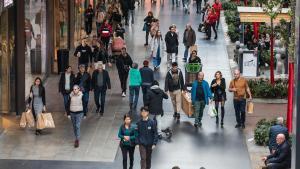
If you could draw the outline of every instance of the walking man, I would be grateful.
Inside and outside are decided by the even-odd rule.
[[[173,62],[172,65],[172,67],[168,72],[166,76],[165,83],[165,92],[169,92],[172,101],[174,112],[174,113],[173,117],[178,119],[178,120],[180,119],[181,101],[181,94],[183,90],[185,90],[183,75],[181,71],[178,67],[178,66],[177,62]]]
[[[236,119],[237,124],[236,124],[235,128],[241,128],[239,127],[245,128],[245,123],[246,113],[245,115],[246,99],[247,95],[246,94],[248,93],[250,101],[251,99],[252,101],[252,97],[251,93],[247,80],[240,75],[240,71],[236,69],[234,72],[234,79],[230,82],[229,91],[234,93],[234,107],[235,111]]]
[[[89,95],[91,80],[90,74],[86,72],[86,68],[85,65],[79,65],[79,71],[77,75],[75,80],[75,84],[79,86],[81,91],[83,95],[83,110],[84,118],[86,118],[88,110]]]
[[[147,94],[145,106],[147,106],[149,109],[150,114],[154,116],[154,120],[156,120],[158,134],[159,138],[162,138],[162,118],[164,114],[163,107],[163,99],[168,99],[168,95],[163,90],[159,88],[159,83],[156,81],[154,81],[150,89]]]
[[[87,69],[87,68],[89,64],[90,56],[92,55],[92,51],[91,47],[87,45],[86,40],[87,39],[83,39],[81,44],[78,46],[77,47],[75,51],[74,56],[78,58],[78,65],[84,65],[86,69]]]
[[[140,69],[140,72],[142,80],[142,86],[143,100],[144,106],[145,104],[145,103],[147,92],[150,88],[152,83],[153,83],[154,79],[153,71],[150,67],[149,69],[149,61],[145,60],[143,63],[144,67]]]
[[[177,36],[176,29],[172,26],[170,26],[169,29],[170,30],[166,33],[165,38],[167,56],[168,66],[173,62],[177,62],[177,58],[176,54],[178,51],[178,44],[179,46],[178,38],[178,34]]]
[[[105,103],[106,90],[111,88],[110,78],[108,73],[107,71],[103,69],[103,64],[98,64],[98,69],[95,70],[92,75],[92,89],[94,92],[94,98],[97,109],[96,108],[96,113],[99,113],[100,116],[103,116]],[[100,100],[101,103],[99,103],[99,98]]]
[[[70,96],[70,92],[71,94],[74,85],[75,77],[75,76],[72,71],[72,67],[70,66],[68,66],[65,71],[66,72],[62,73],[59,81],[59,91],[63,96],[64,101],[64,105],[66,113],[67,114],[69,109],[68,108],[68,103]]]
[[[209,104],[209,101],[212,97],[211,91],[209,86],[208,82],[204,80],[204,74],[203,72],[199,72],[198,75],[198,79],[193,82],[192,87],[191,95],[192,99],[192,103],[194,107],[195,121],[194,125],[197,129],[197,127],[202,127],[202,121],[203,113],[205,106]]]
[[[148,108],[144,107],[140,108],[142,119],[137,122],[137,140],[136,138],[137,143],[139,146],[140,155],[141,159],[140,163],[141,165],[141,169],[150,169],[151,167],[151,161],[152,151],[155,147],[157,143],[158,139],[157,130],[155,122],[151,119],[149,117],[149,112]]]
[[[190,47],[194,45],[195,45],[196,40],[196,36],[195,32],[192,28],[190,24],[187,24],[184,33],[183,37],[183,41],[185,48],[184,56],[183,61],[186,62],[188,58],[189,50]]]
[[[126,96],[127,82],[129,71],[132,66],[133,63],[131,58],[129,54],[126,52],[126,48],[124,46],[121,51],[121,53],[119,57],[117,57],[116,64],[116,65],[118,72],[121,86],[122,92],[122,97],[124,97]]]

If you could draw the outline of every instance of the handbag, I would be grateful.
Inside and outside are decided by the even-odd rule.
[[[254,110],[254,105],[252,101],[248,101],[247,106],[247,113],[252,114],[253,114]]]
[[[208,111],[208,115],[212,118],[213,118],[217,116],[217,112],[214,105],[214,102],[211,102],[209,105]]]
[[[44,129],[45,128],[45,124],[42,116],[42,113],[39,113],[37,116],[37,125],[36,123],[37,127],[36,128],[40,130]]]
[[[25,112],[26,122],[28,127],[30,128],[35,126],[35,121],[33,116],[32,111],[33,110],[29,109]]]
[[[44,122],[45,126],[45,128],[55,128],[55,126],[53,118],[51,114],[52,113],[42,113],[41,116],[42,114],[42,118]]]
[[[143,31],[147,31],[148,27],[146,21],[143,26],[143,30],[142,28]]]

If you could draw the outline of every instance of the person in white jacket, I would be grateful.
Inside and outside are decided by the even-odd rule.
[[[151,55],[153,60],[152,60],[153,62],[154,70],[157,70],[159,67],[161,62],[161,58],[163,57],[165,49],[165,43],[162,37],[160,29],[159,31],[158,29],[154,37],[152,38],[151,43]]]
[[[82,117],[83,119],[83,94],[80,90],[80,88],[77,84],[73,86],[73,90],[70,94],[69,105],[68,118],[71,119],[75,136],[76,137],[74,145],[75,148],[79,147],[80,128]]]

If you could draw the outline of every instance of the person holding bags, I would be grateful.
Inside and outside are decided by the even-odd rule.
[[[42,133],[42,129],[45,127],[41,127],[38,123],[42,121],[42,118],[41,113],[46,111],[46,108],[45,89],[43,85],[42,81],[40,77],[37,77],[34,82],[30,89],[30,95],[28,101],[27,108],[29,108],[31,103],[32,111],[33,115],[35,120],[37,124],[36,132],[34,133],[37,135],[41,135]]]
[[[118,136],[120,139],[120,147],[122,152],[123,160],[123,169],[127,169],[127,155],[129,152],[130,164],[129,169],[133,169],[134,160],[135,142],[136,137],[136,133],[135,129],[131,123],[131,118],[129,114],[125,114],[124,117],[124,124],[121,125],[119,129]]]
[[[223,129],[224,121],[225,109],[224,107],[226,99],[226,84],[225,80],[222,76],[222,73],[219,71],[218,70],[215,74],[215,78],[211,83],[211,91],[214,95],[213,100],[214,98],[215,104],[215,108],[218,114],[218,109],[220,103],[221,105],[221,126]],[[216,119],[216,123],[218,126],[219,122],[219,117],[217,113]]]

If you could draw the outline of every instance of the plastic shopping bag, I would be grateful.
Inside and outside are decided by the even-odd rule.
[[[211,102],[209,105],[208,111],[208,115],[212,118],[216,117],[217,115],[217,111],[216,111],[214,102]]]

